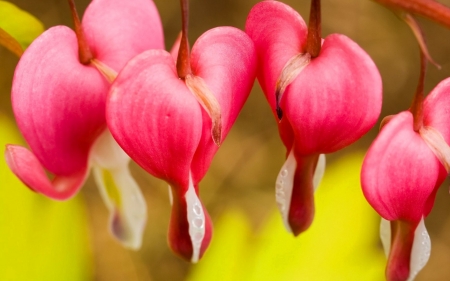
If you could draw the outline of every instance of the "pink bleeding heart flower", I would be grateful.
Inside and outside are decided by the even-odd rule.
[[[106,127],[105,113],[107,93],[116,74],[132,57],[146,50],[156,48],[164,48],[161,22],[155,4],[149,0],[95,0],[88,6],[81,24],[76,13],[73,1],[69,1],[74,18],[76,32],[64,26],[52,27],[35,40],[22,56],[15,71],[12,92],[12,103],[15,116],[20,129],[31,150],[15,145],[8,145],[5,153],[7,162],[12,171],[32,190],[54,199],[65,200],[76,194],[83,184],[87,176],[89,168],[93,167],[96,180],[106,204],[111,213],[110,221],[112,233],[126,246],[139,249],[146,220],[146,203],[128,168],[129,158],[115,142]],[[51,173],[54,177],[50,180],[45,172]]]
[[[277,1],[263,1],[254,6],[247,19],[246,31],[255,43],[259,64],[257,77],[275,116],[281,119],[278,125],[280,136],[287,150],[287,159],[278,176],[276,184],[276,199],[286,227],[290,231],[297,235],[309,227],[314,215],[314,191],[317,187],[324,172],[325,158],[323,154],[335,152],[356,141],[374,126],[381,110],[382,86],[380,75],[371,58],[354,42],[346,36],[338,34],[329,35],[324,39],[320,39],[320,1],[312,1],[309,31],[301,16],[289,6]]]
[[[173,55],[161,50],[153,50],[145,52],[131,60],[119,74],[111,89],[107,105],[107,117],[108,125],[115,139],[131,158],[152,175],[164,180],[170,185],[172,206],[172,211],[169,229],[169,244],[174,252],[189,261],[196,262],[201,258],[211,239],[212,227],[209,215],[199,198],[198,186],[208,169],[220,143],[224,140],[236,119],[248,96],[254,82],[256,69],[256,55],[252,41],[244,32],[232,27],[220,27],[207,31],[197,40],[190,53],[187,38],[187,1],[182,1],[183,16],[183,31],[181,36],[177,68]]]
[[[426,264],[430,255],[431,245],[430,238],[424,224],[424,219],[430,212],[433,206],[437,190],[444,180],[450,169],[450,129],[449,125],[450,115],[450,78],[443,81],[423,100],[423,82],[425,74],[426,54],[422,53],[422,74],[418,89],[410,111],[405,111],[393,116],[389,116],[383,125],[380,133],[369,149],[364,161],[361,174],[361,182],[364,194],[370,204],[382,217],[381,228],[380,232],[385,252],[389,256],[386,271],[386,278],[390,281],[413,280],[417,274]]]

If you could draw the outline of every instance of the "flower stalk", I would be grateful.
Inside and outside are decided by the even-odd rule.
[[[311,3],[310,15],[308,27],[307,47],[307,51],[313,59],[319,55],[321,48],[321,4],[320,0],[312,0]]]
[[[400,10],[425,17],[430,19],[450,29],[450,8],[440,3],[433,0],[374,0],[383,5],[396,10]]]
[[[177,71],[179,78],[184,79],[188,75],[192,73],[190,62],[190,48],[188,38],[189,16],[189,0],[180,0],[181,7],[182,13],[182,28],[180,45],[177,60]]]
[[[75,28],[75,32],[77,37],[79,52],[79,59],[82,64],[87,65],[90,63],[93,58],[93,56],[89,47],[86,39],[84,33],[75,5],[74,0],[68,0],[73,20]]]

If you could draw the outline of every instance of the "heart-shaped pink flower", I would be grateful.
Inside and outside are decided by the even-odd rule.
[[[409,110],[390,117],[388,122],[384,125],[380,133],[369,149],[364,161],[361,174],[361,183],[365,197],[372,206],[383,218],[382,229],[382,238],[389,258],[386,273],[387,280],[412,280],[428,261],[430,250],[430,240],[424,224],[423,220],[430,212],[433,206],[437,190],[448,174],[450,161],[450,129],[448,125],[450,120],[450,79],[446,79],[437,86],[426,98],[423,104],[423,124],[419,130],[415,132],[413,115]]]
[[[198,196],[198,184],[204,176],[218,147],[214,141],[221,143],[230,130],[250,92],[255,78],[256,58],[253,44],[245,33],[233,27],[219,27],[206,32],[195,42],[190,57],[190,73],[183,79],[179,78],[173,55],[161,50],[147,51],[131,60],[119,74],[111,89],[107,106],[107,117],[108,125],[114,137],[124,150],[142,167],[154,176],[164,180],[171,186],[173,197],[173,206],[169,232],[169,243],[174,252],[188,260],[195,262],[202,256],[211,239],[212,229],[210,219]],[[201,106],[215,99],[220,109],[220,124],[216,127],[215,119]],[[217,134],[216,128],[221,128]]]
[[[320,51],[317,55],[308,53],[308,28],[299,14],[289,6],[277,1],[263,1],[254,6],[247,19],[246,31],[254,42],[258,56],[258,80],[272,109],[274,116],[281,118],[278,128],[281,138],[287,149],[287,159],[277,179],[276,196],[286,227],[296,235],[307,229],[311,223],[314,215],[314,204],[313,193],[319,182],[325,165],[325,158],[322,154],[335,152],[356,141],[374,126],[381,110],[382,90],[381,78],[375,65],[368,55],[354,42],[344,35],[332,34],[323,39]]]
[[[20,130],[29,145],[30,150],[19,146],[9,145],[6,150],[6,159],[12,171],[31,189],[54,199],[62,200],[72,197],[81,188],[91,164],[98,170],[96,178],[102,190],[102,194],[111,212],[111,224],[113,232],[125,245],[134,248],[139,247],[142,233],[145,225],[146,209],[144,200],[136,184],[127,170],[128,158],[115,143],[106,128],[105,111],[107,94],[114,75],[134,56],[146,50],[156,48],[164,48],[161,22],[154,3],[148,0],[94,0],[87,8],[81,26],[75,12],[73,2],[70,3],[74,16],[77,33],[65,26],[52,27],[35,40],[21,57],[15,72],[12,90],[12,103],[15,116]],[[46,170],[55,176],[52,180],[47,179]],[[104,149],[105,145],[114,150],[109,152]]]

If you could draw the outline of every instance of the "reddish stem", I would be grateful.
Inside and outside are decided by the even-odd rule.
[[[426,17],[438,23],[450,28],[450,8],[444,5],[433,0],[374,0],[377,2],[388,7],[405,11]]]
[[[420,56],[421,64],[419,80],[415,95],[413,99],[412,104],[410,110],[413,115],[414,125],[414,131],[418,132],[423,126],[423,112],[424,90],[424,83],[427,63],[427,59],[425,55],[421,49]]]
[[[78,43],[79,59],[81,63],[86,65],[90,63],[91,59],[93,59],[93,56],[87,43],[79,17],[74,3],[74,0],[68,0],[69,4],[72,15],[73,21],[74,21],[75,31],[77,38]]]
[[[180,0],[181,7],[182,13],[182,29],[180,47],[178,52],[177,63],[177,71],[179,78],[184,79],[188,75],[192,73],[190,65],[190,48],[188,38],[189,11],[189,0]]]
[[[311,0],[311,6],[309,22],[308,30],[307,45],[306,49],[313,59],[319,55],[321,48],[321,4],[320,0]]]

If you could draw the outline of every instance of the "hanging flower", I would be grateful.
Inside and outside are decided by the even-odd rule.
[[[287,150],[287,159],[278,176],[276,183],[276,199],[286,227],[290,231],[297,235],[309,227],[314,217],[314,190],[318,185],[323,174],[325,165],[324,153],[331,153],[341,149],[356,141],[374,126],[381,110],[382,86],[380,75],[375,65],[368,55],[354,42],[344,35],[332,34],[321,40],[320,31],[320,1],[312,1],[309,29],[299,14],[289,6],[277,1],[263,1],[254,6],[247,19],[246,31],[254,42],[258,56],[258,68],[257,77],[275,117],[279,119],[278,125],[280,136]]]
[[[197,40],[190,54],[187,37],[188,25],[187,13],[188,7],[187,1],[182,1],[183,16],[183,31],[180,39],[177,66],[172,55],[162,50],[153,50],[145,52],[131,60],[119,74],[111,89],[107,105],[107,117],[108,125],[114,137],[124,150],[142,167],[151,174],[166,181],[170,186],[172,201],[172,212],[169,230],[169,243],[173,251],[187,260],[197,262],[201,257],[209,244],[212,233],[212,226],[208,213],[199,198],[198,185],[206,173],[218,148],[230,130],[250,92],[255,78],[256,56],[252,42],[244,32],[232,27],[220,27],[207,31]]]
[[[146,204],[140,190],[128,171],[129,158],[117,145],[106,128],[105,111],[106,98],[110,85],[116,74],[131,58],[145,50],[164,47],[161,23],[154,2],[147,0],[95,0],[88,6],[81,24],[76,13],[73,1],[69,1],[75,22],[75,32],[64,26],[52,27],[35,40],[25,52],[19,62],[15,72],[12,90],[12,105],[18,125],[31,150],[15,145],[8,145],[5,152],[7,162],[12,171],[31,189],[53,199],[64,200],[76,194],[83,184],[87,176],[89,168],[93,166],[95,178],[105,201],[111,213],[110,220],[112,233],[126,246],[139,249],[146,220]],[[46,171],[53,175],[51,181],[47,176]]]
[[[372,206],[382,217],[380,232],[385,252],[388,256],[388,263],[386,269],[386,278],[390,281],[413,280],[418,273],[425,265],[429,258],[431,247],[430,239],[424,223],[424,218],[431,212],[438,188],[442,184],[450,170],[450,128],[448,124],[450,117],[450,113],[448,109],[450,105],[450,78],[443,81],[423,100],[423,87],[427,60],[430,60],[419,26],[411,16],[407,15],[405,20],[412,28],[419,40],[422,51],[422,62],[421,75],[415,97],[409,111],[405,111],[393,116],[388,116],[383,120],[381,132],[371,146],[364,160],[361,175],[361,183],[365,197]]]

